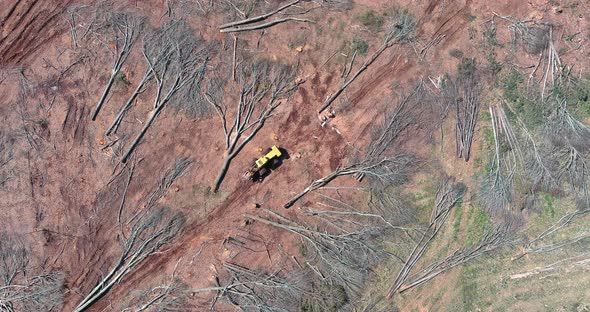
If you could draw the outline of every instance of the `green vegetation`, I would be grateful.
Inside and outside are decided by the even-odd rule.
[[[572,42],[576,37],[579,33],[575,33],[573,34],[565,35],[564,38],[565,42],[566,41]]]
[[[514,69],[500,80],[500,87],[502,88],[504,97],[511,105],[515,110],[518,115],[529,128],[532,129],[536,128],[544,123],[545,119],[545,113],[541,104],[541,101],[535,102],[534,99],[536,98],[535,94],[526,94],[520,87],[524,80],[521,73]],[[514,115],[507,111],[507,117],[514,119]]]
[[[477,36],[477,30],[473,27],[471,26],[468,28],[469,40],[474,40]]]
[[[434,206],[434,198],[435,190],[432,185],[424,185],[420,193],[418,192],[411,194],[412,200],[414,202],[416,209],[416,215],[419,221],[425,223],[429,221],[431,211]]]
[[[466,236],[466,245],[469,246],[477,243],[482,236],[487,230],[491,228],[492,224],[491,219],[488,213],[481,208],[475,206],[471,206],[468,215],[468,223],[467,227],[468,229]]]
[[[450,56],[458,59],[462,59],[464,57],[464,53],[460,50],[455,48],[451,50],[450,49],[449,54]]]
[[[456,241],[458,238],[458,234],[459,232],[462,219],[463,211],[463,204],[459,203],[455,209],[453,227],[452,237],[452,241]]]
[[[460,64],[458,66],[458,73],[460,77],[469,77],[473,75],[476,71],[476,63],[475,58],[464,58]]]
[[[129,82],[125,73],[121,72],[119,72],[116,77],[116,81],[120,83],[122,83],[126,86],[132,85],[131,84],[131,82]]]
[[[369,47],[367,42],[359,38],[355,37],[354,37],[350,43],[350,49],[353,53],[355,50],[358,54],[365,55],[367,52]]]
[[[383,24],[384,20],[383,16],[381,16],[373,10],[366,10],[366,11],[362,13],[357,17],[360,22],[365,26],[375,29],[380,29]]]
[[[460,294],[463,306],[463,311],[473,311],[477,310],[476,302],[475,302],[478,297],[477,272],[474,266],[470,266],[464,269],[459,279]]]
[[[578,117],[581,118],[586,118],[590,117],[590,74],[588,74],[578,79],[572,79],[570,83],[566,85],[559,85],[553,88],[552,91],[556,98],[560,99],[564,99],[567,101],[568,109]]]
[[[543,211],[542,209],[541,215],[553,219],[555,216],[555,207],[554,203],[556,198],[552,195],[548,193],[541,193],[541,197],[543,198],[544,204]]]
[[[491,52],[486,55],[486,59],[488,63],[488,67],[491,72],[493,76],[495,76],[500,72],[502,68],[502,64],[496,60],[496,54],[493,52]]]
[[[487,46],[492,48],[497,46],[499,47],[503,46],[497,41],[496,31],[496,27],[494,23],[492,23],[484,30],[483,34],[484,40],[484,46],[487,45]]]

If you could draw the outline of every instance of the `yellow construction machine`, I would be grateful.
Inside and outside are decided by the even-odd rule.
[[[244,174],[244,177],[249,180],[257,180],[263,176],[271,165],[278,161],[282,154],[278,147],[275,145],[268,149],[265,155],[255,160],[254,162],[247,170]]]

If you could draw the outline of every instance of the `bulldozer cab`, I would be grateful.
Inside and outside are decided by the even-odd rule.
[[[278,161],[282,154],[278,147],[276,145],[268,149],[265,155],[253,161],[250,166],[243,175],[247,180],[252,180],[256,181],[266,174],[271,169],[267,168],[275,162]]]
[[[258,168],[262,168],[268,161],[281,156],[281,152],[280,151],[276,145],[274,145],[267,154],[262,157],[261,157],[255,161],[256,165]]]

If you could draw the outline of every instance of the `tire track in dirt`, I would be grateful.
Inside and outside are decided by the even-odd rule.
[[[402,58],[402,53],[395,53],[386,64],[382,65],[370,79],[363,83],[363,84],[359,90],[355,92],[351,98],[352,103],[355,104],[361,101],[370,93],[374,90],[382,86],[383,83],[393,80],[392,78],[403,72],[407,71],[414,65],[407,60],[407,58]],[[445,19],[431,36],[433,38],[442,33],[446,33],[445,41],[449,41],[459,30],[463,29],[468,21],[461,14],[465,12],[472,0],[468,0],[465,5]],[[426,15],[431,14],[433,10],[437,7],[441,0],[437,0],[431,2],[425,11]],[[450,23],[456,19],[462,18],[460,23]],[[398,66],[398,61],[405,65]]]
[[[164,252],[153,255],[140,265],[118,284],[106,295],[98,301],[91,307],[91,311],[103,311],[109,303],[109,298],[120,298],[123,293],[144,281],[150,278],[150,274],[155,270],[164,268],[166,264],[172,261],[176,261],[195,243],[200,240],[202,234],[207,233],[211,226],[216,226],[211,222],[220,220],[224,217],[227,217],[226,213],[237,206],[244,197],[248,195],[252,185],[250,183],[247,187],[239,186],[226,200],[221,203],[203,220],[197,220],[186,226],[180,236],[176,239],[176,243]],[[214,239],[223,239],[223,237],[217,237]]]
[[[440,25],[436,27],[436,31],[432,34],[431,39],[433,40],[440,35],[445,34],[445,38],[441,41],[446,44],[450,43],[454,37],[457,32],[464,29],[469,22],[467,17],[469,8],[471,4],[472,0],[467,0],[465,4],[452,13],[450,14],[443,14],[437,21],[444,19]]]
[[[72,0],[60,1],[44,1],[34,0],[32,1],[18,1],[10,8],[5,16],[0,23],[0,29],[3,36],[0,40],[0,63],[16,65],[22,62],[24,59],[57,36],[65,32],[66,28],[58,23],[58,18],[72,2]]]
[[[215,227],[217,223],[221,223],[241,214],[238,209],[240,204],[245,202],[246,197],[250,194],[251,185],[244,187],[240,185],[232,192],[228,198],[218,205],[204,219],[196,220],[187,225],[182,233],[166,251],[152,256],[130,273],[121,283],[117,285],[103,298],[92,307],[92,311],[100,311],[108,305],[109,299],[121,297],[127,290],[146,281],[150,280],[154,271],[163,269],[186,254],[187,250],[196,245],[202,240],[204,235],[212,236],[213,240],[224,238],[224,233]],[[406,62],[406,58],[400,52],[392,54],[387,62],[379,67],[373,75],[352,95],[351,99],[355,104],[363,100],[373,91],[381,87],[396,76],[414,66],[415,62]],[[449,14],[444,14],[439,18],[440,24],[431,36],[436,36],[440,33],[455,32],[465,25],[464,22],[454,23],[457,17],[463,12],[466,6],[457,11],[453,11]],[[296,133],[302,132],[305,126],[301,125],[305,116],[297,112],[295,112],[287,118],[289,122],[296,124],[295,129]],[[317,87],[310,90],[314,98],[321,97],[323,90]],[[301,90],[302,102],[310,102],[308,90]],[[426,12],[435,10],[440,1],[432,1]],[[333,167],[337,162],[336,158],[328,160]],[[315,82],[319,84],[319,78],[316,74]],[[340,151],[333,151],[334,155]],[[396,62],[401,62],[401,66]],[[285,128],[281,130],[289,130]],[[329,144],[333,146],[337,144]]]
[[[5,24],[6,20],[8,20],[12,15],[15,11],[17,6],[19,5],[22,0],[17,0],[12,6],[9,10],[7,14],[2,19],[0,22],[0,28],[3,28]],[[0,44],[3,39],[4,38],[0,39]]]

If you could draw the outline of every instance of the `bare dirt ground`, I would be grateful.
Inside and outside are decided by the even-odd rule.
[[[157,203],[185,214],[187,221],[182,233],[167,247],[146,260],[88,310],[93,311],[116,311],[130,299],[129,294],[169,278],[173,273],[193,290],[212,286],[225,261],[267,271],[297,265],[300,242],[278,229],[246,222],[245,213],[257,213],[257,209],[269,209],[294,219],[305,219],[300,208],[316,199],[313,195],[305,197],[288,211],[281,206],[311,182],[346,163],[349,150],[367,145],[372,125],[380,113],[380,106],[387,96],[399,96],[420,79],[440,76],[455,69],[460,60],[448,56],[451,49],[460,49],[465,55],[486,58],[469,38],[469,27],[481,33],[492,12],[525,18],[536,12],[559,25],[560,36],[579,28],[585,38],[577,52],[565,54],[564,59],[581,71],[588,71],[588,23],[590,3],[580,1],[580,13],[565,16],[554,13],[554,6],[543,0],[499,2],[474,0],[460,1],[359,1],[348,13],[316,11],[309,14],[317,23],[284,23],[260,32],[248,32],[240,35],[239,47],[259,56],[300,65],[297,76],[305,81],[290,98],[280,105],[276,118],[271,119],[232,164],[219,194],[211,194],[210,187],[223,160],[223,133],[216,115],[192,118],[170,108],[160,115],[133,157],[139,161],[127,190],[123,216],[131,216],[140,210],[168,167],[181,157],[188,157],[194,162]],[[9,0],[0,4],[0,61],[3,78],[0,82],[0,130],[15,140],[13,160],[7,165],[12,178],[0,187],[0,224],[5,231],[19,234],[35,251],[35,264],[63,271],[66,293],[63,311],[71,311],[116,259],[122,238],[118,217],[120,201],[128,178],[118,160],[121,149],[141,126],[150,109],[152,93],[141,94],[115,138],[105,138],[103,133],[143,73],[142,56],[136,50],[122,69],[132,86],[116,85],[98,120],[91,121],[90,114],[108,78],[110,57],[100,42],[94,42],[85,55],[75,52],[65,12],[71,6],[94,5],[93,1],[41,1]],[[351,104],[324,127],[320,126],[317,111],[321,104],[340,84],[342,55],[332,56],[345,39],[361,35],[372,49],[380,44],[380,36],[360,24],[353,18],[368,8],[380,10],[394,6],[407,7],[418,19],[418,35],[422,44],[437,40],[421,59],[416,56],[420,47],[391,47],[344,93]],[[430,124],[428,120],[413,131],[400,146],[428,163],[442,154],[442,170],[465,181],[474,171],[472,164],[455,158],[451,125],[445,125],[446,138],[442,150],[429,139]],[[245,182],[240,176],[261,149],[275,144],[287,150],[290,157],[260,183]],[[166,13],[168,1],[137,1],[125,5],[144,15],[154,24]],[[217,26],[223,18],[198,19],[190,20],[206,39],[231,42],[231,36],[218,33]],[[211,292],[190,297],[190,309],[203,312],[211,303]],[[537,57],[526,55],[510,62],[528,66],[537,62]],[[353,178],[345,177],[335,183],[342,186],[357,185]],[[215,311],[234,311],[233,306],[219,303]],[[480,157],[476,138],[473,158]],[[230,238],[242,240],[243,245],[233,244]],[[420,306],[418,297],[415,304],[401,305],[408,307]],[[231,44],[227,44],[224,53],[231,53]],[[434,128],[436,144],[440,133]],[[290,45],[303,47],[300,53]],[[497,56],[503,62],[509,54]],[[32,89],[23,91],[23,82]]]

